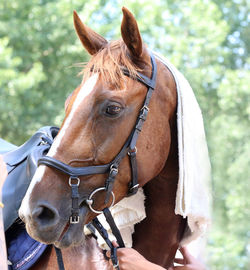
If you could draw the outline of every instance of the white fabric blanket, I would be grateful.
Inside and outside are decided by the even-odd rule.
[[[166,59],[154,52],[156,57],[162,61],[169,69],[173,75],[176,82],[178,99],[177,112],[178,144],[179,164],[179,178],[176,197],[175,213],[187,218],[188,225],[181,243],[181,245],[185,245],[201,236],[206,232],[210,222],[210,197],[209,199],[210,190],[209,186],[210,180],[210,165],[202,115],[193,91],[188,82],[180,72]],[[139,193],[131,197],[126,198],[121,201],[112,208],[111,212],[118,227],[120,230],[127,247],[132,247],[132,238],[131,236],[134,231],[134,225],[145,218],[144,196],[141,188]],[[112,234],[102,214],[99,219],[104,223],[110,234]],[[102,248],[106,247],[100,236],[97,241]]]
[[[211,169],[203,122],[202,114],[192,89],[188,82],[182,74],[165,58],[155,53],[156,57],[160,59],[169,69],[173,75],[176,82],[178,99],[177,110],[178,147],[179,163],[179,178],[176,199],[175,213],[187,218],[188,226],[183,239],[181,245],[187,244],[205,233],[210,225],[210,185]]]

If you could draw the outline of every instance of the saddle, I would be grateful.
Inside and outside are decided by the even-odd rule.
[[[3,213],[7,249],[9,265],[9,270],[26,270],[36,263],[36,262],[44,252],[48,246],[33,239],[27,234],[24,225],[18,217],[18,210],[37,167],[37,160],[43,156],[46,155],[53,141],[59,130],[57,127],[46,126],[38,130],[29,140],[19,147],[1,139],[0,140],[0,152],[7,166],[8,175],[3,187],[2,194],[2,199],[4,204]]]
[[[57,134],[59,129],[55,127],[46,126],[38,130],[29,140],[19,147],[9,143],[1,139],[0,142],[0,151],[7,166],[8,175],[3,187],[2,194],[2,199],[5,206],[3,210],[4,224],[5,231],[9,228],[18,217],[18,210],[32,178],[35,172],[37,165],[37,160],[48,152],[49,148],[52,143],[54,138]]]
[[[5,154],[3,153],[9,152],[16,149],[17,147],[17,146],[6,141],[0,138],[0,154]]]

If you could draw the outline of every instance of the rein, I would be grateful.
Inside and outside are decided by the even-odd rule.
[[[136,145],[138,137],[146,120],[149,110],[149,105],[152,94],[155,88],[156,81],[157,67],[154,55],[150,53],[152,68],[152,72],[151,79],[138,72],[134,79],[147,86],[147,93],[142,107],[137,118],[136,123],[129,136],[119,153],[116,156],[110,163],[102,165],[81,167],[73,167],[62,162],[52,157],[47,156],[41,157],[38,161],[38,165],[45,165],[57,169],[65,174],[69,175],[69,185],[71,189],[72,206],[71,210],[70,223],[73,224],[79,223],[79,201],[78,203],[79,195],[78,188],[80,184],[80,176],[109,173],[105,182],[105,186],[97,188],[91,193],[86,201],[91,211],[98,214],[103,213],[111,228],[112,232],[116,238],[119,245],[119,247],[124,247],[124,244],[118,228],[116,226],[108,207],[101,211],[93,209],[93,195],[100,191],[106,191],[105,204],[107,204],[112,196],[112,202],[110,207],[114,204],[115,196],[112,190],[117,175],[119,171],[119,166],[124,157],[128,154],[130,161],[132,178],[129,187],[127,196],[135,195],[138,190],[139,184],[138,184],[136,155],[137,151]],[[92,223],[95,228],[102,236],[111,250],[111,259],[115,269],[119,269],[118,259],[117,258],[116,249],[111,242],[105,229],[96,216],[93,220]],[[124,75],[131,77],[129,71],[123,67],[122,71]],[[57,256],[59,251],[57,249]]]

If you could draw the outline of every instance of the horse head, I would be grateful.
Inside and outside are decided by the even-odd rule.
[[[109,42],[101,36],[82,23],[76,12],[74,12],[74,22],[75,28],[81,42],[91,57],[84,69],[82,82],[65,102],[65,117],[58,134],[47,155],[49,157],[75,168],[110,164],[121,150],[134,128],[147,93],[147,85],[138,80],[139,74],[150,79],[152,75],[152,64],[150,54],[142,40],[136,20],[127,9],[123,8],[123,17],[121,27],[121,40]],[[109,173],[89,174],[73,179],[63,172],[52,167],[40,164],[33,178],[20,208],[20,217],[25,221],[27,230],[31,236],[39,241],[47,243],[54,243],[59,247],[66,247],[78,244],[83,241],[83,225],[91,221],[97,214],[91,211],[86,201],[91,193],[99,188],[104,187]],[[147,119],[140,133],[136,144],[137,152],[137,164],[138,182],[141,187],[160,173],[164,167],[169,154],[171,142],[171,124],[174,120],[176,108],[176,92],[175,83],[167,68],[156,58],[157,69],[156,82],[150,103]],[[119,167],[112,191],[114,195],[115,204],[127,195],[132,176],[129,156],[125,155],[120,162]],[[79,219],[77,223],[73,224],[69,222],[72,204],[70,184],[76,184],[76,180],[78,185]],[[100,210],[110,205],[110,200],[106,200],[106,191],[102,190],[93,195],[92,208]]]

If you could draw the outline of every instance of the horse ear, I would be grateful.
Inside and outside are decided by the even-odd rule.
[[[86,50],[92,55],[96,53],[101,49],[108,43],[107,40],[95,32],[90,28],[84,24],[83,24],[76,11],[74,11],[73,15],[74,19],[74,23],[75,29],[78,35],[78,36]]]
[[[142,55],[143,49],[142,41],[139,29],[136,20],[133,15],[127,8],[123,7],[122,10],[123,14],[123,18],[121,26],[121,32],[123,40],[131,53],[134,57],[138,58]]]

